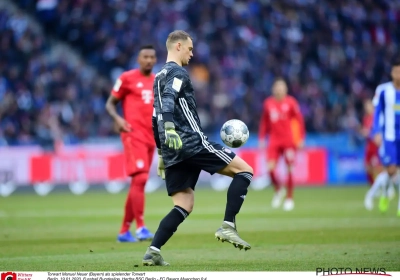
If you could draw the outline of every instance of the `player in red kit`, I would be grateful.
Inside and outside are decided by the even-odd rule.
[[[370,185],[372,185],[376,176],[383,170],[381,164],[379,156],[379,148],[374,142],[372,137],[371,130],[373,123],[373,115],[374,108],[371,100],[366,100],[364,103],[364,114],[362,127],[361,131],[362,135],[366,138],[365,163],[368,181]]]
[[[115,83],[110,96],[107,101],[106,108],[111,117],[114,119],[115,125],[120,134],[123,145],[125,157],[125,167],[127,175],[131,177],[131,181],[129,190],[125,204],[125,212],[122,225],[117,240],[120,242],[135,242],[138,240],[151,240],[154,236],[146,227],[144,221],[145,187],[155,148],[155,142],[152,129],[153,97],[153,85],[155,76],[152,72],[153,67],[156,62],[156,54],[155,49],[151,46],[144,46],[139,50],[138,59],[139,68],[122,73]],[[130,233],[130,225],[135,219],[136,223],[136,237]],[[116,107],[120,100],[122,103],[123,117],[118,114]]]
[[[269,142],[267,151],[268,165],[268,169],[271,180],[274,186],[275,192],[272,204],[273,209],[280,206],[285,195],[285,191],[281,186],[275,173],[276,164],[281,156],[283,156],[287,165],[288,175],[286,184],[287,188],[286,198],[283,206],[285,211],[291,211],[294,207],[293,194],[294,182],[293,184],[292,168],[295,158],[295,154],[297,149],[303,146],[305,134],[304,121],[297,102],[293,97],[287,95],[288,89],[286,82],[280,78],[273,83],[272,90],[273,96],[267,98],[264,102],[263,107],[263,111],[259,129],[259,145],[261,149],[265,149],[265,139],[268,134]],[[293,124],[297,124],[295,130]]]

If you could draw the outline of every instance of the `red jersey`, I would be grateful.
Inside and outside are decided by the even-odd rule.
[[[265,100],[263,106],[263,111],[259,129],[259,139],[265,139],[266,135],[269,134],[269,142],[275,144],[282,144],[290,146],[298,144],[298,142],[303,140],[305,135],[304,120],[299,108],[298,102],[291,96],[287,96],[280,101],[273,97],[270,97]],[[295,123],[296,128],[292,127]]]
[[[367,132],[367,138],[368,140],[372,140],[371,133],[371,131],[373,123],[373,114],[365,114],[363,118],[363,130],[364,128]]]
[[[115,83],[111,94],[122,101],[123,114],[125,119],[131,126],[134,133],[149,143],[154,143],[154,138],[152,128],[153,98],[154,98],[153,91],[153,86],[155,75],[153,74],[146,76],[141,73],[138,69],[123,72]]]

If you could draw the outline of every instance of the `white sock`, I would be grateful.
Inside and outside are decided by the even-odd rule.
[[[367,194],[367,196],[371,198],[375,197],[376,194],[379,189],[387,185],[389,180],[388,172],[384,171],[377,176],[373,184]]]
[[[397,171],[396,173],[393,177],[393,183],[396,185],[400,184],[400,175]]]
[[[391,177],[390,178],[388,185],[386,185],[386,189],[384,190],[384,194],[386,197],[390,197],[390,193],[395,187],[397,183],[397,173],[395,174]]]
[[[397,173],[393,174],[395,175],[392,175],[384,186],[382,196],[387,197],[385,198],[389,197],[389,189],[393,189],[396,184],[397,180]]]
[[[229,225],[234,228],[235,228],[235,224],[232,222],[225,221],[223,222]]]
[[[157,248],[153,246],[150,246],[150,249],[154,250],[158,252],[160,252],[160,249]]]

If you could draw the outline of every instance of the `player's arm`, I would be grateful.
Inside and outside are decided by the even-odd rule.
[[[131,127],[129,123],[122,117],[118,114],[117,110],[117,106],[120,101],[125,95],[127,91],[123,84],[123,80],[122,75],[115,83],[110,95],[107,101],[105,106],[106,110],[108,113],[113,119],[115,123],[116,127],[116,129],[120,132],[129,132],[131,131]]]
[[[266,137],[269,133],[271,124],[270,123],[270,119],[266,101],[265,103],[264,101],[263,108],[261,118],[259,126],[259,147],[262,149],[264,149],[266,144]]]
[[[179,93],[183,85],[185,77],[184,73],[178,69],[173,69],[166,73],[166,83],[163,89],[161,97],[161,110],[164,123],[165,122],[170,122],[174,123],[173,115],[175,107],[175,103],[178,98]]]
[[[375,143],[379,146],[381,145],[382,141],[380,118],[384,110],[384,97],[383,90],[379,86],[376,90],[375,95],[373,99],[374,112],[373,119],[372,128],[372,132],[373,138]]]
[[[166,83],[163,90],[161,98],[161,108],[165,131],[166,137],[165,143],[168,147],[172,149],[177,150],[182,148],[182,142],[179,136],[175,130],[175,123],[173,117],[175,107],[175,103],[178,98],[179,92],[180,92],[184,82],[184,79],[186,79],[185,74],[179,69],[173,69],[166,74]]]
[[[300,142],[296,144],[298,144],[299,148],[303,146],[305,137],[305,125],[303,116],[301,112],[300,107],[296,99],[293,98],[292,107],[292,117],[298,122],[299,128],[299,132]]]
[[[165,168],[162,156],[161,149],[161,144],[160,140],[159,135],[157,120],[155,109],[153,111],[152,121],[152,125],[154,137],[156,144],[158,155],[158,159],[157,174],[163,179],[165,179]]]
[[[159,136],[158,126],[157,123],[157,119],[155,111],[155,108],[153,111],[152,121],[152,125],[153,133],[156,144],[157,149],[160,151],[161,149],[161,142]],[[160,152],[159,153],[160,155]]]

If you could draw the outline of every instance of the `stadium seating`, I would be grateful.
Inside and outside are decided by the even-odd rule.
[[[29,125],[15,125],[27,116],[22,109],[17,115],[18,121],[6,117],[2,121],[8,143],[21,142],[31,134],[51,134],[40,121],[43,112],[37,106],[47,107],[52,104],[51,114],[58,116],[62,133],[69,139],[79,140],[96,135],[100,136],[111,135],[111,126],[103,108],[103,104],[113,81],[121,71],[135,66],[135,55],[141,44],[152,43],[157,48],[159,59],[156,70],[165,62],[165,38],[172,29],[185,29],[193,35],[195,44],[195,56],[189,68],[196,88],[199,110],[204,128],[208,133],[216,130],[229,118],[239,118],[248,124],[251,131],[257,131],[262,101],[269,93],[271,82],[277,75],[285,77],[290,83],[290,91],[299,101],[305,117],[308,132],[328,132],[353,131],[359,123],[362,111],[362,99],[371,98],[377,84],[388,79],[389,62],[396,51],[395,45],[400,43],[400,7],[396,1],[385,0],[379,1],[368,0],[362,1],[297,0],[275,1],[173,1],[153,0],[131,1],[119,0],[98,1],[70,0],[46,1],[55,4],[46,6],[25,0],[15,0],[26,13],[34,14],[46,30],[46,34],[68,43],[79,51],[88,63],[96,68],[100,75],[106,76],[107,82],[100,84],[87,82],[79,69],[69,69],[63,61],[50,65],[33,66],[38,52],[46,52],[45,38],[26,37],[37,50],[22,56],[18,37],[12,29],[2,30],[14,39],[9,41],[14,59],[7,61],[6,78],[7,92],[13,92],[11,99],[22,94],[28,100],[42,99],[41,105],[31,105]],[[15,87],[12,76],[13,70],[22,63],[30,63],[26,73],[20,73],[24,80],[19,84],[27,89]],[[36,86],[40,76],[47,77],[58,76],[59,85]]]
[[[110,135],[112,128],[109,119],[104,118],[104,108],[103,99],[108,93],[109,84],[105,83],[98,77],[94,78],[92,72],[83,62],[70,60],[70,56],[65,53],[56,53],[57,46],[53,43],[42,33],[40,28],[34,28],[27,16],[21,13],[14,12],[2,7],[0,11],[0,106],[0,145],[20,145],[39,144],[45,147],[52,147],[55,140],[64,140],[70,144],[93,136]]]

